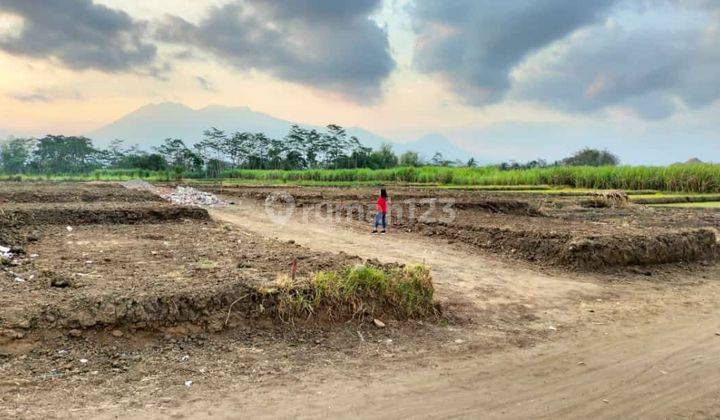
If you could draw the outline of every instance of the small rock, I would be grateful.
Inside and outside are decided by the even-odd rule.
[[[71,284],[69,280],[67,278],[59,276],[54,276],[51,280],[50,284],[52,287],[63,288],[69,287]]]
[[[24,248],[20,246],[12,246],[10,247],[10,251],[12,254],[19,255],[24,255],[26,252]]]
[[[24,318],[19,318],[21,319],[16,319],[12,324],[11,322],[11,326],[15,328],[26,329],[26,330],[30,328],[31,324],[29,320]]]
[[[69,336],[76,338],[78,338],[82,336],[82,331],[77,329],[71,329],[68,333]]]
[[[374,324],[379,328],[385,328],[385,326],[386,326],[384,322],[378,319],[373,319]]]
[[[122,337],[124,335],[122,331],[115,329],[117,330],[113,330],[111,333],[112,336],[118,338]]]

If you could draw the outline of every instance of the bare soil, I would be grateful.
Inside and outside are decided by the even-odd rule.
[[[503,193],[480,191],[444,190],[402,188],[392,191],[388,217],[393,228],[432,237],[471,244],[480,249],[543,265],[562,266],[580,270],[603,271],[629,266],[645,266],[661,264],[715,261],[720,255],[720,211],[671,211],[627,203],[617,206],[588,208],[584,203],[585,197],[560,197],[537,194]],[[294,205],[307,216],[321,219],[343,221],[350,226],[359,221],[369,225],[374,215],[375,189],[333,189],[291,188],[281,193],[292,197],[292,203],[281,202],[284,206]],[[239,187],[210,187],[211,190],[258,202],[277,195],[283,190]]]
[[[720,416],[719,346],[720,267],[714,261],[652,265],[633,270],[592,272],[568,270],[566,266],[535,261],[438,234],[393,229],[385,236],[370,236],[366,222],[304,217],[301,210],[282,223],[268,217],[261,199],[236,199],[237,205],[210,210],[211,220],[193,217],[122,225],[111,219],[89,224],[76,224],[71,232],[62,223],[23,226],[23,241],[36,230],[40,235],[23,244],[26,252],[19,265],[8,269],[39,280],[16,283],[6,270],[1,278],[0,318],[37,312],[26,328],[13,328],[0,343],[0,416],[27,418],[311,418],[323,417],[488,418],[709,418]],[[116,317],[106,324],[101,312],[89,312],[92,326],[71,324],[77,309],[93,308],[87,302],[121,302],[124,296],[154,298],[184,296],[189,307],[207,297],[239,292],[232,287],[263,286],[285,273],[295,259],[303,273],[366,260],[382,264],[427,263],[431,268],[443,318],[402,322],[387,318],[382,329],[366,318],[333,325],[308,322],[278,322],[228,307],[227,299],[204,314],[199,307],[192,310],[198,317]],[[526,219],[531,226],[554,225],[559,216],[538,205],[541,215],[503,213],[499,207],[461,210],[483,214],[482,224]],[[69,279],[71,285],[60,289],[49,287],[43,271]],[[49,308],[67,308],[54,322],[43,317]],[[673,228],[703,227],[677,221]],[[225,328],[211,328],[216,321]]]
[[[0,191],[0,203],[32,203],[53,202],[57,203],[92,202],[132,202],[163,201],[160,197],[147,191],[141,191],[119,188],[113,183],[102,183],[98,182],[79,184],[56,182],[33,182],[30,187],[27,182],[4,182]]]

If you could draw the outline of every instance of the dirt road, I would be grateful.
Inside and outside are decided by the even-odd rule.
[[[346,253],[368,259],[377,259],[383,262],[414,263],[425,263],[431,267],[439,299],[445,302],[455,303],[459,300],[469,300],[480,309],[509,303],[548,307],[562,306],[569,300],[581,295],[593,295],[602,292],[596,284],[572,275],[542,274],[516,263],[509,263],[492,256],[484,256],[464,250],[462,244],[449,244],[441,239],[433,240],[415,235],[393,232],[388,235],[372,235],[361,231],[351,230],[323,220],[307,219],[300,213],[284,223],[277,223],[265,213],[265,209],[250,202],[230,210],[215,210],[210,213],[215,219],[239,225],[262,235],[292,241],[315,250]]]
[[[720,325],[720,316],[700,320],[682,321],[646,330],[635,335],[617,334],[584,340],[552,343],[528,350],[516,351],[467,360],[445,360],[430,368],[411,368],[405,373],[384,375],[376,373],[357,378],[343,370],[324,370],[305,377],[300,383],[278,386],[251,387],[224,397],[221,401],[204,401],[174,410],[172,417],[228,419],[233,418],[589,418],[692,418],[703,419],[720,417],[720,338],[712,331]],[[141,418],[158,413],[141,412],[136,417]]]
[[[224,418],[250,417],[311,418],[315,417],[476,418],[719,418],[720,412],[720,312],[712,309],[718,287],[711,284],[708,292],[697,288],[694,293],[704,293],[704,312],[670,304],[662,308],[668,312],[654,321],[607,324],[599,322],[585,330],[576,330],[562,337],[531,348],[456,358],[436,353],[430,366],[409,366],[400,373],[377,371],[352,372],[339,368],[313,372],[297,383],[275,387],[247,388],[235,396],[229,395],[218,401],[194,403],[177,412],[193,417]],[[591,277],[568,274],[541,274],[528,268],[467,252],[459,245],[447,245],[410,235],[398,234],[376,237],[321,222],[301,223],[294,218],[284,225],[274,224],[259,207],[247,204],[237,208],[212,212],[215,218],[284,240],[292,240],[315,249],[345,252],[389,262],[424,262],[432,266],[440,299],[450,304],[466,299],[473,310],[482,313],[509,303],[521,305],[546,315],[539,322],[562,322],[576,313],[578,303],[607,293],[607,288]],[[633,310],[626,303],[615,303],[617,320]]]

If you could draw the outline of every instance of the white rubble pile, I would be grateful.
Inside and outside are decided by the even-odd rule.
[[[0,247],[0,258],[6,259],[10,259],[13,258],[14,255],[9,247],[1,246]]]
[[[129,189],[150,191],[175,204],[184,205],[207,206],[224,206],[228,204],[213,194],[195,189],[191,187],[178,186],[168,194],[168,188],[159,188],[146,181],[137,179],[119,183],[124,187]]]
[[[211,206],[223,206],[228,204],[213,194],[195,189],[196,188],[179,186],[171,193],[169,194],[162,195],[163,198],[175,204],[186,205]]]

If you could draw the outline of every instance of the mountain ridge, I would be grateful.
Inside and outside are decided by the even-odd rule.
[[[239,131],[261,132],[271,137],[281,138],[286,135],[291,125],[296,123],[253,110],[246,106],[233,107],[218,105],[209,105],[198,109],[176,102],[163,102],[146,104],[108,124],[85,134],[103,148],[116,139],[124,140],[129,144],[136,144],[145,150],[158,145],[166,138],[180,138],[192,145],[201,139],[203,131],[211,127],[227,131]],[[455,145],[450,140],[439,134],[430,134],[408,143],[404,143],[392,140],[360,127],[348,127],[347,133],[358,137],[363,145],[376,149],[383,143],[389,143],[397,154],[410,150],[415,151],[428,160],[436,151],[441,153],[446,159],[466,161],[472,154]],[[297,123],[301,127],[322,130],[323,127]]]

